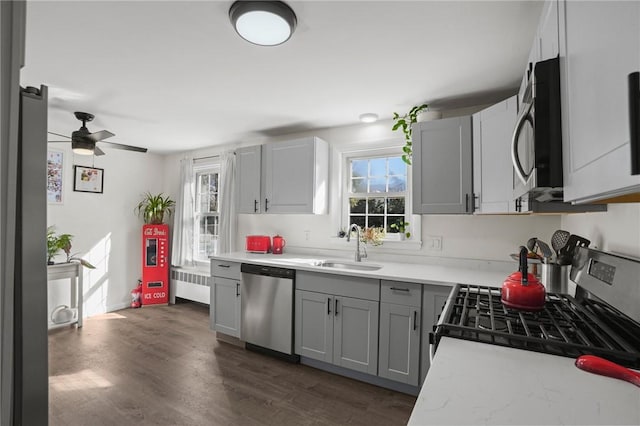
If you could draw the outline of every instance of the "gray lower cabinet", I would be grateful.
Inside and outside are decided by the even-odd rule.
[[[413,175],[413,214],[469,214],[473,212],[472,161],[472,116],[463,116],[432,121],[415,123],[412,129],[413,147],[412,165]]]
[[[415,386],[419,384],[421,321],[422,316],[421,309],[421,302],[422,286],[418,284],[387,281],[382,281],[380,310],[379,351],[379,369],[378,376]]]
[[[444,305],[451,291],[452,287],[439,285],[423,284],[423,296],[422,311],[423,315],[422,342],[422,355],[420,360],[421,364],[421,378],[420,383],[423,383],[430,365],[429,356],[429,333],[433,331],[433,327],[436,323]]]
[[[299,355],[333,364],[339,366],[374,375],[377,373],[378,358],[377,354],[378,342],[378,302],[328,294],[297,290],[296,294],[295,351]]]
[[[302,271],[298,271],[296,278],[295,313],[295,352],[301,356],[333,364],[342,367],[374,375],[378,373],[378,337],[379,315],[379,280]]]
[[[211,265],[211,270],[213,277],[213,283],[210,288],[211,289],[210,306],[210,329],[223,333],[230,336],[240,338],[241,290],[241,280],[240,263],[221,261],[213,259]]]

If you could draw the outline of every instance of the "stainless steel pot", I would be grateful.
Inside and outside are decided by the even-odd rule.
[[[571,265],[559,265],[555,263],[542,263],[541,276],[540,280],[548,293],[557,293],[568,294],[569,292],[568,286],[569,280],[569,274]]]

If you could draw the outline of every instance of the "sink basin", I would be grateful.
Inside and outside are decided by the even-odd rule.
[[[377,270],[382,267],[378,265],[368,264],[350,263],[337,261],[326,261],[318,264],[317,266],[340,269],[354,270],[367,271],[372,271]]]

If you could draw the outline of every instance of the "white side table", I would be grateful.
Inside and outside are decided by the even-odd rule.
[[[52,324],[49,318],[49,329],[76,323],[78,328],[82,327],[83,321],[83,266],[78,262],[65,263],[50,265],[47,268],[47,276],[48,282],[56,280],[69,279],[71,288],[69,308],[77,308],[77,318],[67,323],[59,324]]]

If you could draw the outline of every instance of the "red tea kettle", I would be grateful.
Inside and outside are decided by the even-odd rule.
[[[501,296],[501,300],[504,305],[509,308],[527,311],[538,311],[543,309],[545,303],[546,295],[545,289],[542,283],[532,274],[528,273],[527,256],[529,250],[525,247],[521,245],[519,255],[519,270],[508,276],[502,286]]]
[[[286,242],[284,238],[278,235],[277,235],[273,237],[273,242],[272,253],[275,254],[282,254],[283,252],[284,247],[286,246]]]

